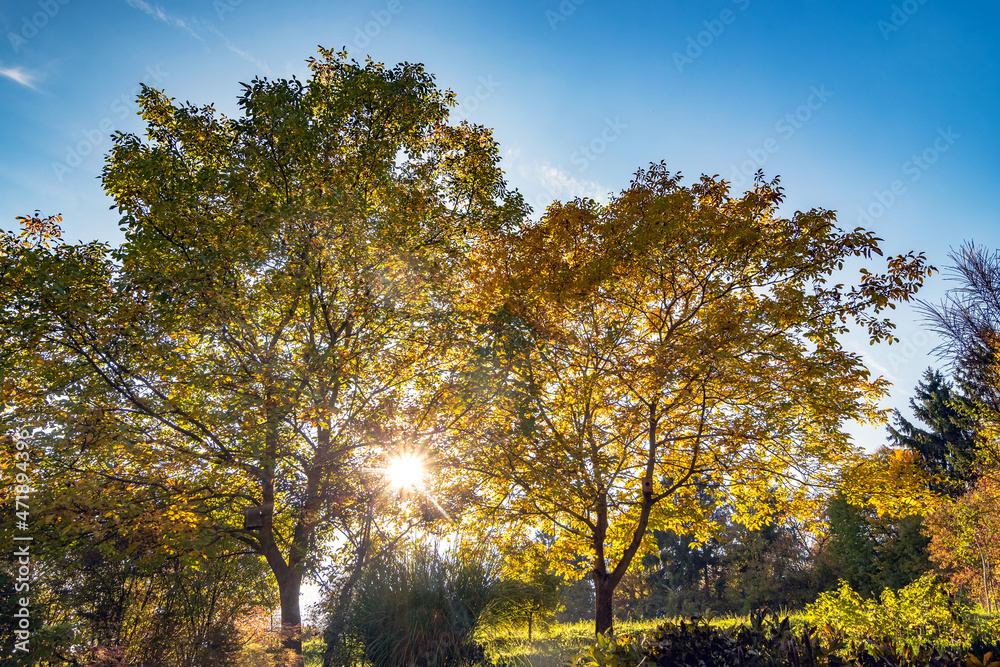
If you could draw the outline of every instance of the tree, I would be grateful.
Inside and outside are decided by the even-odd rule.
[[[773,511],[799,516],[816,512],[815,489],[832,488],[838,467],[862,457],[840,426],[846,420],[879,421],[878,399],[886,393],[886,380],[871,378],[859,355],[843,349],[837,338],[852,321],[866,328],[872,343],[891,339],[891,324],[879,316],[883,310],[910,298],[930,270],[921,254],[892,257],[884,274],[862,269],[859,284],[848,289],[830,280],[847,260],[881,254],[875,235],[861,229],[845,232],[836,227],[833,212],[817,209],[780,218],[781,188],[760,178],[744,196],[731,197],[728,183],[708,176],[687,187],[661,164],[639,171],[631,186],[604,206],[588,200],[552,204],[541,219],[478,249],[480,264],[476,277],[481,294],[500,305],[484,328],[494,334],[479,353],[495,362],[494,382],[502,384],[507,397],[467,426],[478,447],[463,466],[481,480],[480,501],[496,516],[529,518],[558,535],[557,554],[588,553],[595,592],[595,631],[611,631],[614,593],[651,529],[694,525],[701,540],[713,532],[708,507],[722,501],[734,507],[734,519],[751,527],[763,525]],[[698,503],[698,489],[709,489],[713,503]]]
[[[272,607],[278,601],[265,564],[236,540],[194,533],[178,535],[163,531],[164,524],[152,519],[156,511],[147,500],[143,517],[123,517],[120,511],[134,501],[127,486],[104,479],[52,478],[35,446],[13,451],[0,450],[0,469],[29,470],[36,492],[29,494],[26,522],[31,526],[29,588],[19,587],[30,600],[32,630],[27,652],[14,651],[10,665],[119,664],[114,660],[170,667],[195,664],[232,665],[242,648],[237,627],[258,605]],[[18,573],[18,559],[8,554],[0,561],[0,571]],[[12,523],[0,528],[0,537],[9,543],[16,534]],[[17,452],[27,452],[37,458],[15,459]]]
[[[766,607],[777,609],[782,606],[799,607],[812,600],[817,592],[810,587],[808,555],[792,529],[780,517],[753,530],[737,524],[731,526],[720,568],[720,588],[728,603],[728,608],[738,614],[747,614]]]
[[[1000,533],[1000,481],[993,474],[981,477],[972,489],[952,502],[941,507],[927,518],[927,531],[930,537],[930,556],[949,576],[953,584],[977,597],[988,613],[995,613],[1000,597],[1000,544],[996,538]]]
[[[927,518],[927,532],[930,537],[931,558],[950,575],[953,582],[973,592],[990,612],[995,611],[1000,592],[997,572],[1000,566],[996,537],[1000,528],[998,473],[1000,469],[1000,346],[1000,253],[968,242],[948,255],[954,264],[950,271],[960,285],[950,291],[940,304],[922,303],[928,321],[944,340],[939,352],[951,362],[966,398],[963,406],[976,426],[976,446],[972,475],[975,481],[969,484],[965,493],[945,504]]]
[[[650,532],[656,547],[642,556],[641,564],[649,592],[644,603],[643,616],[655,617],[700,614],[709,609],[722,612],[724,583],[722,569],[723,541],[731,526],[726,508],[720,506],[713,509],[709,517],[718,527],[713,537],[699,542],[694,534],[692,526],[685,526],[683,532],[655,529]],[[705,495],[705,501],[709,502],[710,496]]]
[[[839,495],[831,499],[828,511],[831,535],[830,547],[837,568],[853,589],[864,595],[878,594],[885,588],[900,589],[916,580],[931,568],[925,525],[922,515],[882,516],[871,505],[853,505]],[[915,395],[910,401],[911,408],[926,430],[903,418],[898,410],[893,413],[895,426],[888,426],[890,442],[898,448],[906,448],[918,457],[917,462],[928,475],[930,491],[955,498],[963,494],[976,477],[975,464],[977,444],[977,429],[974,401],[955,391],[939,370],[927,369],[915,390]]]
[[[546,620],[554,614],[559,606],[559,589],[562,579],[553,573],[542,544],[530,541],[504,560],[502,614],[515,621],[526,621],[528,629],[528,641],[532,640],[533,625],[536,620]]]
[[[721,595],[720,586],[721,552],[719,539],[713,537],[698,544],[692,534],[679,534],[672,530],[653,530],[652,534],[656,544],[655,551],[644,555],[641,561],[645,572],[649,593],[646,602],[645,616],[654,617],[700,614],[708,609],[720,610]]]
[[[910,406],[917,418],[931,429],[925,431],[902,417],[898,410],[894,412],[895,428],[889,426],[890,439],[896,446],[907,447],[921,456],[929,472],[941,478],[934,485],[935,490],[955,496],[962,493],[975,478],[974,464],[976,448],[976,426],[973,416],[974,406],[972,401],[953,390],[940,371],[927,369],[915,390],[915,396],[910,399]]]
[[[650,617],[702,614],[707,611],[743,614],[766,607],[797,606],[812,600],[820,589],[817,574],[819,550],[815,536],[805,533],[804,528],[779,517],[754,529],[730,521],[727,508],[719,507],[713,518],[720,524],[716,536],[697,544],[693,535],[679,535],[672,531],[653,530],[657,552],[643,556],[642,563],[651,590],[644,615]]]
[[[952,277],[961,284],[950,291],[940,304],[921,303],[927,322],[944,339],[937,352],[950,361],[966,397],[964,407],[971,407],[972,417],[978,428],[977,465],[995,466],[1000,464],[1000,449],[997,445],[997,429],[1000,424],[1000,365],[997,361],[1000,350],[1000,251],[989,251],[983,247],[968,243],[948,255],[954,264],[951,268]]]
[[[898,590],[915,581],[930,570],[931,564],[928,558],[928,540],[922,533],[922,516],[916,515],[899,517],[881,516],[870,506],[855,507],[842,496],[836,495],[830,501],[828,510],[830,529],[830,549],[841,577],[849,583],[853,589],[866,596],[876,595],[886,588]]]
[[[160,92],[145,87],[138,98],[147,138],[118,133],[103,172],[103,186],[119,209],[126,242],[114,249],[100,243],[65,245],[39,215],[24,218],[25,234],[4,236],[0,268],[3,340],[4,419],[12,428],[27,424],[46,429],[39,439],[70,476],[85,471],[149,490],[163,510],[152,518],[181,530],[204,529],[236,538],[265,559],[278,584],[284,647],[301,658],[299,592],[302,579],[317,564],[321,547],[339,521],[357,523],[381,490],[372,475],[394,451],[425,446],[426,414],[448,360],[452,276],[472,239],[522,217],[523,200],[502,181],[496,144],[482,127],[447,125],[447,108],[455,96],[439,89],[420,65],[360,64],[322,49],[308,81],[256,79],[243,87],[240,118],[221,117],[211,106],[177,105]]]

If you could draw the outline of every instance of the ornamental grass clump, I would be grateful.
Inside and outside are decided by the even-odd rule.
[[[457,556],[442,555],[432,550],[418,549],[371,568],[362,580],[351,615],[351,632],[363,652],[364,659],[374,667],[431,667],[481,664],[486,661],[484,648],[476,639],[477,632],[482,630],[499,603],[500,585],[495,574],[480,562]]]

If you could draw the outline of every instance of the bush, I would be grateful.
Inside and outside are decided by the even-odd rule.
[[[980,655],[991,653],[996,656],[1000,656],[1000,616],[981,616],[973,614],[968,618],[971,629],[972,638],[970,652],[974,655]]]
[[[854,641],[875,641],[890,637],[912,648],[928,643],[940,649],[970,646],[971,641],[969,621],[970,609],[952,602],[936,578],[930,575],[925,575],[897,592],[886,589],[878,600],[863,600],[844,580],[837,591],[820,594],[816,602],[806,608],[806,614],[814,624],[841,627]]]
[[[851,641],[843,630],[827,625],[817,632],[815,628],[808,626],[793,630],[788,618],[781,620],[773,613],[756,612],[750,616],[750,622],[727,630],[712,625],[704,619],[695,616],[690,622],[666,623],[647,633],[628,634],[615,639],[600,636],[571,665],[577,667],[1000,667],[1000,661],[993,658],[993,654],[980,652],[960,658],[939,651],[929,644],[914,646],[885,637],[868,641]]]

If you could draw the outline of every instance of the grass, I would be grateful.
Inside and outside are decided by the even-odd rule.
[[[558,667],[580,654],[594,640],[594,621],[582,621],[575,623],[554,623],[546,627],[534,629],[532,641],[528,641],[526,627],[517,628],[495,642],[494,653],[531,667]],[[690,620],[687,618],[676,617],[640,620],[616,620],[615,631],[618,635],[651,630],[667,621]],[[728,615],[711,618],[711,624],[725,628],[751,623],[749,615],[739,616]],[[789,616],[793,625],[803,625],[808,621],[802,613],[782,610],[780,617]]]
[[[524,667],[560,667],[580,654],[592,642],[594,635],[594,621],[583,621],[574,623],[553,623],[546,626],[536,623],[531,641],[528,641],[526,626],[504,629],[496,628],[488,630],[493,657],[504,657]],[[651,630],[667,621],[690,620],[686,618],[675,617],[643,620],[616,620],[615,630],[618,635]],[[304,643],[305,667],[321,667],[323,649],[322,636],[316,636]],[[727,628],[750,623],[750,616],[725,615],[711,618],[710,622],[718,627]],[[801,626],[809,622],[803,613],[783,609],[778,612],[781,619],[788,615],[793,626]]]
[[[533,667],[559,667],[582,652],[594,638],[594,621],[581,621],[574,623],[554,623],[547,626],[534,625],[532,641],[528,641],[527,626],[517,627],[502,633],[492,633],[493,654],[511,659],[522,665]],[[323,650],[322,636],[317,636],[303,643],[305,667],[321,667]],[[653,629],[666,619],[637,620],[616,620],[616,633],[627,633]],[[727,617],[720,622],[730,622]]]
[[[303,642],[303,647],[304,663],[305,667],[321,667],[324,648],[322,634],[318,634],[310,639]]]

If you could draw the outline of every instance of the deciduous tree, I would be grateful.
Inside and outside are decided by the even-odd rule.
[[[452,275],[472,238],[520,219],[524,204],[502,181],[496,144],[483,127],[446,124],[452,93],[438,89],[420,65],[360,64],[323,49],[307,81],[256,79],[243,87],[239,118],[225,118],[209,106],[182,105],[148,87],[138,97],[147,135],[117,134],[104,170],[102,183],[123,217],[124,245],[64,244],[40,216],[28,217],[23,238],[7,235],[0,270],[4,340],[4,417],[10,424],[43,426],[45,447],[73,468],[152,490],[168,509],[153,518],[178,530],[208,529],[238,538],[266,560],[278,584],[285,647],[300,654],[299,589],[332,526],[368,509],[376,489],[371,475],[394,449],[421,446],[422,419],[448,361]],[[243,514],[253,508],[260,525],[244,525]]]
[[[985,475],[965,494],[942,507],[925,519],[927,532],[930,537],[930,556],[949,576],[953,584],[978,599],[989,613],[994,613],[1000,600],[1000,543],[997,538],[1000,533],[1000,481],[994,475]]]
[[[652,528],[695,526],[702,539],[712,533],[711,506],[723,501],[734,509],[734,520],[756,528],[777,512],[799,517],[822,511],[816,496],[836,485],[840,468],[863,458],[842,427],[846,420],[883,421],[877,402],[885,395],[887,380],[872,377],[859,354],[844,349],[838,338],[853,323],[866,329],[872,343],[892,340],[892,326],[881,314],[897,302],[909,300],[930,270],[921,253],[893,256],[882,273],[863,267],[857,285],[838,284],[845,262],[882,255],[876,235],[862,229],[840,230],[831,211],[816,209],[783,217],[777,211],[784,198],[777,182],[758,181],[750,192],[734,197],[728,183],[708,176],[688,187],[661,164],[639,172],[630,186],[605,206],[588,200],[552,204],[540,219],[477,250],[481,268],[475,278],[486,300],[500,304],[484,329],[495,334],[479,355],[495,361],[494,383],[502,383],[507,395],[467,428],[478,449],[465,466],[482,479],[481,500],[497,516],[526,518],[558,534],[557,553],[588,553],[596,597],[596,632],[612,629],[612,596]]]

